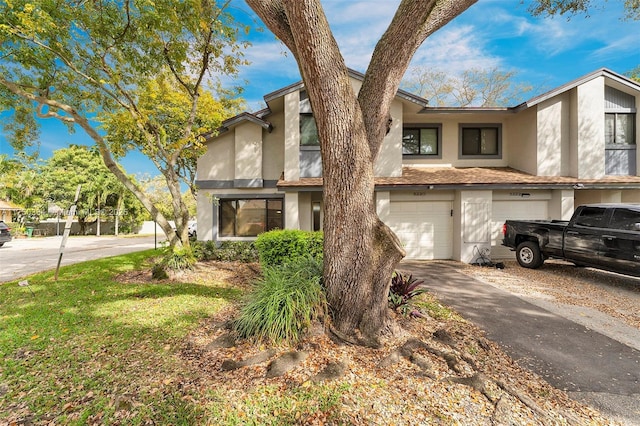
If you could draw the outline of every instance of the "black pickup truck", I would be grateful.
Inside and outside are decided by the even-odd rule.
[[[547,258],[563,259],[581,266],[589,266],[609,271],[640,277],[640,204],[590,204],[577,207],[570,221],[553,220],[549,221],[536,220],[524,221],[507,220],[503,227],[503,245],[515,250],[518,263],[525,268],[539,268]]]

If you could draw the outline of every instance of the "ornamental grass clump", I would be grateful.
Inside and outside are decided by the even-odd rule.
[[[167,253],[163,256],[162,264],[168,269],[174,271],[180,271],[185,270],[192,269],[197,261],[196,257],[194,255],[192,250],[187,248],[176,248],[174,249],[169,249]]]
[[[327,304],[325,295],[322,285],[322,263],[316,259],[308,257],[296,259],[282,265],[263,267],[263,277],[257,281],[252,292],[248,294],[242,305],[240,314],[234,323],[235,329],[241,337],[277,343],[285,342],[294,343],[298,341],[303,333],[314,320],[321,320],[327,317]]]

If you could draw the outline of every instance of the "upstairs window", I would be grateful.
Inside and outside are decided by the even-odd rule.
[[[300,145],[312,147],[313,146],[319,146],[319,139],[318,132],[315,120],[312,114],[304,113],[300,115]]]
[[[605,113],[605,141],[606,145],[636,145],[635,128],[635,124],[636,118],[634,113]]]
[[[501,148],[501,124],[462,124],[460,127],[460,157],[463,158],[467,157],[472,158],[501,158],[502,153]]]
[[[403,155],[408,156],[422,156],[435,157],[439,158],[441,155],[441,125],[413,125],[403,128],[402,149]]]

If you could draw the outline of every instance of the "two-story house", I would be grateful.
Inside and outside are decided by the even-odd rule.
[[[569,219],[576,205],[595,202],[640,202],[640,178],[637,165],[640,154],[636,148],[640,123],[636,108],[640,103],[640,84],[603,68],[515,107],[501,108],[431,108],[425,99],[400,90],[391,106],[392,124],[375,165],[377,210],[380,217],[396,232],[406,249],[408,259],[452,259],[471,263],[488,250],[493,259],[511,255],[501,244],[501,229],[505,219]],[[299,82],[264,96],[267,108],[255,113],[244,113],[225,121],[218,136],[208,141],[206,153],[198,160],[198,238],[215,241],[252,239],[262,232],[276,228],[319,230],[323,225],[321,162],[315,121],[303,83]],[[351,71],[354,90],[358,91],[363,75]]]

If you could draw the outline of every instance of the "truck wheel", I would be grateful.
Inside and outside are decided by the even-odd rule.
[[[540,267],[544,261],[539,247],[537,243],[532,241],[525,241],[517,246],[516,251],[516,257],[519,264],[522,267],[535,269]]]

